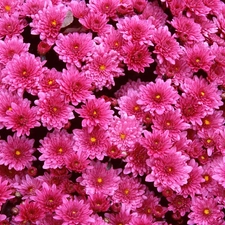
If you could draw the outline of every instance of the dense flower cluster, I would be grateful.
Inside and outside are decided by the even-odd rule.
[[[225,90],[225,2],[218,0],[91,0],[87,1],[81,0],[0,0],[0,191],[0,224],[21,225],[174,225],[182,224],[199,225],[225,225]]]

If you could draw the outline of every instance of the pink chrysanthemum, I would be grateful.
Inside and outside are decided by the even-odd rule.
[[[109,210],[110,205],[110,201],[108,197],[109,196],[104,195],[101,193],[95,193],[97,194],[90,195],[88,199],[90,203],[90,207],[93,211],[98,213],[99,212],[105,212]]]
[[[73,130],[75,145],[79,152],[80,151],[84,151],[88,153],[90,159],[98,158],[96,159],[101,160],[102,160],[106,154],[106,150],[108,149],[109,145],[108,135],[105,130],[102,129],[98,127],[95,127],[90,133],[88,129],[89,128],[75,129]]]
[[[42,140],[40,140],[40,142],[42,146],[37,149],[43,154],[39,157],[39,160],[44,161],[43,169],[54,168],[59,168],[65,165],[65,157],[73,153],[73,147],[74,143],[72,134],[67,133],[65,130],[57,131],[59,130],[55,130],[51,133],[47,133],[49,134]]]
[[[32,223],[36,224],[36,222],[44,217],[44,213],[42,209],[34,202],[32,201],[26,200],[23,202],[24,203],[19,205],[19,214],[15,216],[14,221],[22,223]]]
[[[59,34],[56,42],[56,46],[54,48],[55,52],[58,53],[59,57],[63,62],[71,64],[75,64],[76,66],[80,68],[81,67],[81,63],[85,60],[85,57],[91,54],[93,50],[94,46],[92,39],[92,34],[90,33],[70,33],[66,35],[60,34]]]
[[[63,195],[61,190],[56,187],[56,185],[49,186],[47,183],[43,183],[42,187],[40,190],[36,190],[36,196],[30,198],[35,201],[36,204],[41,207],[43,211],[47,213],[51,213],[55,211],[56,208],[62,204],[62,199]]]
[[[143,106],[144,111],[149,112],[149,111],[153,113],[155,112],[160,115],[162,115],[166,109],[167,110],[172,109],[172,104],[176,104],[178,99],[179,99],[179,95],[178,94],[171,85],[171,81],[169,78],[165,83],[162,79],[158,79],[157,78],[156,83],[150,82],[149,84],[140,86],[140,97],[137,103]]]
[[[86,104],[81,107],[81,109],[76,109],[75,111],[83,118],[82,123],[82,127],[88,127],[88,129],[91,133],[91,131],[95,126],[99,126],[105,130],[109,127],[108,126],[112,120],[113,118],[113,113],[115,113],[111,110],[110,109],[110,102],[104,102],[106,101],[102,98],[95,98],[87,101]]]
[[[136,178],[131,177],[127,176],[121,176],[121,180],[120,180],[118,189],[117,189],[112,197],[114,203],[121,203],[132,210],[136,210],[137,208],[141,207],[142,204],[144,199],[146,199],[145,192],[146,186],[140,183],[140,181]]]
[[[152,133],[146,130],[144,130],[144,137],[141,142],[144,147],[147,148],[148,151],[147,152],[150,157],[159,157],[170,151],[172,146],[171,138],[169,138],[169,132],[167,131],[155,130],[154,129]]]
[[[0,3],[0,14],[1,16],[5,14],[11,15],[13,14],[17,14],[20,10],[23,3],[23,0],[2,0]]]
[[[108,51],[108,50],[101,45],[97,47],[96,47],[95,51],[92,56],[88,58],[88,62],[87,63],[83,68],[85,72],[85,76],[93,82],[94,86],[95,84],[96,89],[101,90],[104,88],[103,87],[111,88],[112,85],[115,85],[114,78],[114,77],[118,77],[124,75],[123,70],[120,66],[119,63],[118,57],[118,53],[113,50]]]
[[[185,123],[181,117],[181,114],[179,109],[175,110],[169,110],[163,113],[163,117],[162,115],[157,115],[157,113],[153,119],[153,128],[156,129],[163,131],[169,130],[169,136],[174,137],[179,136],[180,132],[184,130],[186,130],[191,126],[187,123]]]
[[[200,69],[202,69],[206,71],[209,71],[210,67],[212,64],[215,57],[215,56],[212,55],[209,47],[207,43],[206,42],[202,43],[201,42],[194,45],[195,46],[188,47],[185,49],[187,62],[188,66],[195,72],[196,72]]]
[[[164,189],[170,187],[173,191],[180,192],[181,190],[181,186],[188,183],[187,182],[188,178],[190,177],[189,174],[192,170],[192,167],[187,165],[187,157],[181,154],[181,152],[176,152],[175,150],[171,150],[169,153],[165,154],[160,157],[155,158],[151,158],[147,161],[147,165],[149,165],[152,171],[149,175],[146,176],[146,181],[149,182],[154,182],[154,186],[158,188],[156,189],[161,192],[163,188]]]
[[[69,4],[71,10],[74,16],[74,17],[78,18],[82,18],[89,12],[89,8],[87,6],[86,2],[82,1],[71,1]]]
[[[221,158],[217,160],[213,168],[213,173],[212,178],[218,182],[218,183],[224,187],[225,187],[225,170],[224,166],[225,158],[222,158],[221,156]]]
[[[38,13],[32,16],[33,21],[30,23],[31,29],[31,34],[36,35],[40,35],[40,39],[46,41],[49,45],[53,45],[54,44],[56,40],[62,25],[65,17],[66,17],[66,12],[67,8],[62,4],[60,4],[56,6],[50,6],[46,7],[42,10],[38,11]]]
[[[25,135],[29,135],[30,133],[30,129],[41,126],[37,119],[37,108],[35,107],[31,107],[30,109],[30,104],[31,102],[27,99],[23,99],[22,103],[17,104],[15,103],[11,103],[11,109],[6,112],[6,116],[4,122],[5,127],[8,129],[12,129],[12,131],[16,131],[17,132],[17,136]]]
[[[19,179],[19,180],[14,186],[17,190],[22,196],[22,199],[30,199],[31,196],[35,196],[36,195],[35,191],[40,189],[42,183],[36,178],[30,177],[27,173],[26,175],[23,179]]]
[[[7,180],[4,180],[1,176],[0,178],[0,188],[1,192],[0,197],[0,207],[8,200],[14,198],[14,196],[12,194],[13,190],[12,190],[10,185],[9,184]]]
[[[187,8],[187,12],[186,13],[189,17],[193,12],[196,15],[202,16],[206,16],[209,13],[210,9],[204,4],[202,0],[201,1],[189,0],[185,0],[185,4]]]
[[[79,22],[86,28],[91,30],[96,33],[101,34],[105,33],[109,28],[109,25],[107,24],[108,20],[106,14],[103,14],[99,12],[93,11],[88,11],[83,17],[79,19]]]
[[[67,124],[69,120],[74,118],[74,116],[73,111],[74,107],[69,105],[70,104],[65,103],[64,96],[61,95],[61,93],[55,91],[53,92],[46,93],[40,92],[38,94],[39,99],[34,101],[35,104],[38,105],[38,116],[40,116],[41,121],[44,127],[45,125],[49,131],[53,128],[61,129],[63,126]]]
[[[213,197],[196,197],[192,199],[192,203],[191,208],[192,212],[188,214],[189,219],[187,223],[187,224],[191,225],[196,224],[200,225],[213,224],[223,224],[218,222],[220,221],[221,223],[223,220],[224,214],[222,211],[223,206],[218,205],[216,199]]]
[[[187,164],[193,168],[189,175],[190,176],[187,181],[187,184],[184,184],[181,188],[181,193],[180,193],[184,198],[188,197],[188,195],[193,196],[196,194],[200,194],[201,192],[201,183],[205,181],[203,177],[202,178],[203,171],[202,167],[197,164],[193,158],[191,161]]]
[[[88,166],[88,164],[91,162],[88,159],[89,154],[87,152],[81,151],[77,151],[79,152],[75,152],[69,155],[66,155],[65,158],[65,163],[66,167],[68,170],[80,173],[84,171]]]
[[[61,91],[65,97],[65,100],[69,102],[70,101],[75,107],[78,103],[82,102],[87,99],[90,98],[91,94],[91,90],[90,92],[91,86],[91,81],[84,76],[75,69],[72,67],[71,67],[67,70],[63,69],[62,75],[60,79],[57,79],[57,83],[58,83],[60,87],[59,87]]]
[[[189,122],[194,125],[197,124],[201,125],[202,123],[201,118],[203,118],[206,114],[204,105],[199,104],[197,101],[197,99],[191,96],[185,96],[187,97],[182,97],[179,99],[179,103],[178,107],[179,107],[181,111],[182,117],[184,120],[184,121],[189,123]]]
[[[191,79],[185,79],[183,85],[182,83],[182,88],[185,93],[185,95],[192,96],[196,98],[198,102],[199,103],[203,104],[206,108],[207,111],[211,114],[213,111],[213,109],[219,109],[219,107],[223,105],[223,103],[221,97],[221,91],[219,91],[217,85],[214,83],[208,83],[203,77],[199,78],[196,76],[195,76]]]
[[[127,116],[126,114],[122,114],[120,118],[116,116],[115,116],[113,121],[111,123],[109,129],[108,127],[108,132],[109,140],[120,149],[125,152],[129,149],[134,147],[136,140],[140,139],[142,131],[142,128],[140,124],[140,121],[136,120],[135,116]]]
[[[185,44],[192,44],[196,42],[200,42],[204,41],[204,38],[202,34],[201,33],[201,26],[198,24],[194,22],[194,19],[185,17],[180,15],[179,17],[175,17],[172,21],[171,23],[172,25],[176,30],[176,36]]]
[[[168,197],[167,199],[169,202],[168,206],[168,210],[174,212],[172,213],[177,213],[177,212],[182,216],[183,216],[190,211],[191,201],[191,199],[187,197],[188,198],[185,198],[181,195],[172,194],[174,195],[172,197]]]
[[[119,174],[121,173],[121,169],[115,169],[111,168],[109,169],[106,163],[102,163],[99,161],[95,162],[91,162],[93,163],[83,172],[81,177],[77,178],[77,182],[78,182],[83,186],[85,187],[86,193],[90,195],[96,193],[98,193],[112,196],[113,195],[114,195],[118,187],[120,179]]]
[[[28,51],[30,45],[29,43],[25,43],[24,44],[23,39],[20,35],[19,37],[14,36],[11,38],[7,38],[3,41],[4,40],[0,40],[0,64],[1,62],[4,66],[5,65],[10,61],[11,61],[14,55],[17,54],[19,55]]]
[[[49,5],[51,5],[51,0],[42,0],[36,1],[30,0],[26,0],[26,2],[24,2],[21,8],[21,14],[25,16],[32,16],[38,13],[39,10],[43,10],[43,8]]]
[[[167,16],[166,12],[165,14],[163,10],[160,6],[159,6],[157,2],[148,2],[146,6],[143,11],[143,12],[140,16],[140,18],[146,20],[150,20],[153,25],[157,28],[161,27],[159,26],[164,26],[166,22]]]
[[[146,8],[147,4],[148,1],[146,0],[132,0],[132,2],[134,10],[138,12],[138,13],[142,13],[145,8]]]
[[[123,96],[118,99],[118,104],[119,106],[118,108],[123,114],[124,112],[129,116],[135,115],[136,119],[142,119],[144,116],[144,112],[141,108],[141,105],[137,104],[137,101],[139,98],[140,93],[137,91],[132,90],[128,90],[128,91],[127,95]]]
[[[130,223],[128,224],[133,225],[152,225],[153,220],[152,222],[146,215],[140,215],[137,217],[132,217],[132,219]]]
[[[36,159],[32,154],[34,153],[35,149],[33,148],[34,140],[35,139],[27,139],[27,138],[23,136],[18,138],[15,134],[14,136],[8,136],[7,138],[7,142],[3,140],[0,144],[1,145],[0,160],[0,164],[8,166],[9,169],[14,169],[18,171],[23,170],[26,166],[27,168],[31,166],[32,161]]]
[[[92,11],[100,12],[102,14],[106,14],[107,16],[108,17],[113,19],[117,16],[116,15],[117,8],[120,2],[119,0],[90,0],[88,6]]]
[[[134,147],[135,148],[131,149],[127,152],[127,156],[124,161],[127,162],[123,171],[124,174],[127,174],[132,173],[133,177],[137,177],[138,175],[143,176],[144,174],[148,174],[150,170],[146,163],[146,161],[149,157],[147,153],[147,149],[137,142]]]
[[[10,16],[8,14],[4,14],[4,15],[0,17],[0,39],[3,39],[5,37],[10,37],[10,38],[14,36],[19,36],[23,31],[26,25],[27,25],[24,19],[20,19],[19,20],[18,15],[14,14]]]
[[[145,20],[141,20],[138,15],[136,15],[132,17],[125,17],[124,19],[120,19],[117,24],[117,27],[119,31],[122,35],[125,40],[129,42],[136,43],[141,45],[145,44],[148,45],[152,45],[151,39],[153,32],[153,30],[154,26],[150,24],[150,21]]]
[[[35,57],[34,55],[27,52],[28,53],[23,53],[20,55],[15,55],[12,60],[8,63],[7,64],[5,68],[2,72],[3,73],[3,77],[2,82],[7,85],[10,85],[9,90],[13,91],[16,90],[22,95],[25,90],[28,92],[32,94],[37,94],[37,90],[39,78],[42,74],[43,69],[42,68],[42,67],[45,63],[45,61],[41,62],[40,58]]]
[[[58,207],[55,212],[56,214],[53,218],[58,219],[56,220],[61,220],[63,221],[62,225],[68,225],[72,224],[76,225],[81,224],[88,224],[96,221],[90,216],[92,214],[92,210],[90,210],[90,207],[88,203],[84,202],[84,200],[78,200],[75,196],[73,200],[71,199],[67,199],[66,197],[64,198],[63,199],[63,204]]]
[[[155,45],[155,49],[153,52],[157,54],[157,59],[158,59],[160,64],[161,64],[165,61],[167,61],[171,63],[172,64],[174,64],[176,59],[178,59],[180,54],[181,54],[181,48],[179,45],[179,44],[171,34],[169,31],[167,26],[162,26],[154,32],[153,38],[153,42]]]
[[[140,72],[144,73],[145,67],[149,67],[152,62],[153,64],[154,60],[152,58],[147,46],[146,45],[142,45],[130,43],[129,43],[123,46],[123,53],[122,53],[124,60],[124,62],[127,66],[129,71],[130,70],[134,70],[134,71],[139,73]]]

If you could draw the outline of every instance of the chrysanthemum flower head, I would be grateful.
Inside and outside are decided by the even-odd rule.
[[[90,203],[90,208],[95,212],[104,212],[108,211],[108,210],[110,206],[110,200],[107,195],[103,195],[100,193],[95,193],[97,194],[90,195],[88,199],[88,200]]]
[[[129,116],[126,114],[121,114],[121,117],[114,116],[114,118],[109,127],[108,132],[109,140],[120,149],[125,152],[129,149],[134,147],[136,140],[140,138],[142,132],[142,128],[139,121],[134,117],[136,116]]]
[[[61,224],[65,225],[70,224],[86,224],[94,222],[94,220],[91,216],[92,212],[88,203],[84,202],[84,200],[78,200],[75,196],[74,199],[67,199],[66,196],[63,198],[63,204],[60,205],[55,211],[56,215],[52,218],[58,219],[56,220],[61,220],[64,222]]]
[[[16,90],[22,95],[24,91],[26,91],[34,95],[37,94],[37,90],[39,78],[42,74],[43,68],[42,68],[45,63],[45,61],[41,62],[40,58],[34,56],[33,54],[27,52],[20,55],[16,54],[10,62],[8,62],[3,72],[3,76],[2,82],[7,85],[10,85],[9,90],[13,91]]]
[[[202,69],[206,71],[209,71],[210,67],[212,64],[215,57],[215,56],[212,55],[209,47],[207,43],[205,42],[202,43],[200,42],[191,47],[186,47],[185,52],[186,52],[187,62],[188,66],[195,72],[196,72],[200,69]]]
[[[72,134],[66,133],[68,132],[64,130],[58,131],[59,130],[55,130],[51,133],[47,133],[49,134],[42,140],[40,140],[41,145],[38,149],[42,154],[39,158],[39,160],[44,161],[43,169],[54,168],[60,168],[65,165],[65,159],[66,157],[74,152],[73,149],[74,142],[72,136]]]
[[[84,127],[88,127],[91,132],[91,128],[98,126],[106,130],[113,118],[113,113],[115,113],[111,110],[110,109],[110,102],[104,102],[106,101],[102,98],[95,98],[88,100],[85,105],[83,105],[81,109],[76,109],[75,111],[81,115],[79,116],[83,118],[82,122],[82,126]]]
[[[144,199],[146,198],[145,193],[146,186],[140,183],[140,181],[136,178],[131,177],[127,176],[121,176],[121,180],[120,180],[118,189],[117,189],[112,197],[114,203],[121,203],[125,205],[126,207],[132,209],[130,210],[135,210],[141,206],[143,202]]]
[[[171,34],[169,31],[167,26],[162,26],[154,32],[153,37],[153,43],[155,44],[155,48],[154,53],[158,54],[157,55],[157,59],[158,59],[160,64],[161,64],[165,61],[167,61],[171,63],[172,64],[174,64],[176,59],[178,59],[181,53],[181,48],[179,45],[179,44]]]
[[[75,143],[75,150],[78,151],[84,151],[88,154],[90,159],[92,159],[96,158],[99,160],[103,160],[103,159],[110,144],[108,138],[108,133],[103,129],[99,127],[96,127],[90,132],[88,128],[76,129],[73,130],[74,137]]]
[[[152,25],[151,27],[150,21],[140,19],[139,16],[136,15],[132,17],[126,17],[118,21],[117,26],[119,31],[122,35],[125,40],[129,42],[136,43],[141,45],[145,44],[149,46],[150,45],[152,45],[151,38],[153,34],[154,26]]]
[[[144,69],[145,67],[149,67],[152,62],[153,64],[154,60],[152,58],[147,46],[138,44],[129,43],[123,46],[123,52],[122,54],[124,63],[127,65],[129,71],[130,70],[134,70],[134,71],[139,73],[140,72],[144,73]]]
[[[74,16],[74,17],[78,18],[82,18],[89,12],[89,8],[87,6],[86,2],[82,1],[71,1],[69,4],[69,6]]]
[[[65,17],[66,17],[67,8],[62,4],[60,4],[55,6],[51,5],[42,9],[43,10],[39,10],[37,14],[31,16],[33,20],[30,24],[31,28],[31,34],[36,35],[40,35],[40,39],[46,41],[49,45],[53,45],[55,42],[57,38],[62,25]]]
[[[85,190],[87,194],[91,194],[98,193],[113,196],[118,187],[120,179],[119,174],[121,173],[121,169],[115,169],[111,168],[109,169],[106,163],[102,163],[99,161],[95,162],[92,162],[90,166],[83,172],[81,177],[77,178],[77,181],[83,186],[85,186]]]
[[[191,172],[193,168],[191,166],[187,165],[187,162],[188,158],[180,153],[174,149],[168,153],[156,158],[151,158],[147,161],[147,165],[149,165],[152,171],[149,175],[146,176],[146,181],[149,182],[154,182],[154,186],[157,187],[157,190],[160,191],[164,188],[170,187],[173,191],[180,192],[181,188],[182,185],[186,184],[189,177],[189,173]]]
[[[92,34],[90,33],[70,33],[66,35],[60,34],[59,33],[56,43],[56,47],[55,45],[54,50],[58,53],[59,57],[63,62],[76,65],[77,67],[81,67],[81,63],[85,60],[85,57],[91,54],[94,48],[93,42],[92,39]]]
[[[6,116],[4,122],[5,125],[7,129],[12,129],[12,131],[16,131],[17,132],[17,136],[25,135],[29,135],[30,133],[30,129],[40,126],[40,124],[37,119],[37,108],[35,107],[31,107],[30,109],[30,101],[26,99],[23,99],[20,104],[12,103],[11,104],[11,109],[6,112]]]
[[[91,90],[90,92],[91,86],[91,81],[82,74],[78,72],[79,71],[72,67],[69,67],[67,70],[63,69],[62,75],[60,79],[57,79],[57,83],[58,83],[62,93],[65,97],[65,100],[72,103],[72,104],[76,106],[79,103],[86,100],[86,99],[91,98]]]
[[[192,203],[191,208],[192,212],[188,214],[189,219],[187,223],[188,224],[197,224],[201,225],[210,224],[222,224],[218,222],[221,221],[222,223],[222,218],[224,217],[224,213],[222,211],[222,206],[218,205],[216,199],[212,196],[210,197],[195,197],[192,199]]]
[[[35,100],[35,104],[38,106],[38,110],[37,114],[40,118],[43,125],[46,126],[49,131],[53,128],[61,129],[63,126],[67,124],[69,120],[74,118],[73,110],[75,108],[64,101],[64,96],[61,95],[61,93],[54,91],[47,93],[39,92],[38,97],[40,98],[37,100]]]
[[[10,16],[8,14],[4,14],[4,15],[0,17],[0,39],[4,38],[5,37],[10,37],[10,38],[14,36],[19,36],[23,31],[27,24],[24,19],[20,19],[17,14],[14,14]]]
[[[170,84],[171,84],[171,80],[169,78],[165,83],[162,79],[158,79],[157,78],[156,83],[150,82],[149,84],[140,86],[140,97],[137,101],[138,104],[142,105],[142,106],[145,112],[149,111],[153,113],[155,112],[160,115],[162,115],[165,110],[167,110],[172,109],[172,105],[177,103],[178,98],[179,100],[179,96],[178,94]]]
[[[7,142],[3,140],[0,144],[1,146],[0,159],[0,164],[8,166],[9,170],[13,168],[18,171],[22,170],[26,167],[32,166],[31,165],[32,161],[36,159],[32,154],[34,153],[35,149],[33,148],[34,140],[35,139],[29,139],[24,136],[18,137],[14,134],[14,136],[8,136],[7,138]]]
[[[1,62],[4,66],[5,65],[10,61],[11,61],[13,57],[15,54],[19,54],[19,55],[28,51],[30,44],[28,43],[24,43],[23,40],[22,36],[17,36],[19,37],[14,36],[11,38],[5,38],[3,42],[3,40],[0,40],[0,64]]]
[[[32,201],[33,199],[35,203],[42,208],[43,211],[47,213],[52,212],[54,212],[56,208],[62,204],[62,196],[63,198],[62,190],[61,190],[53,184],[54,185],[50,186],[46,183],[43,183],[42,187],[40,190],[36,190],[36,196],[31,197]]]
[[[8,200],[14,198],[14,196],[12,194],[13,191],[11,186],[7,180],[2,178],[1,176],[0,178],[0,187],[1,191],[0,198],[0,207]]]
[[[9,0],[2,0],[0,3],[0,14],[1,16],[5,14],[11,15],[14,14],[18,14],[20,10],[23,3],[23,1],[21,0],[11,0],[13,1]]]

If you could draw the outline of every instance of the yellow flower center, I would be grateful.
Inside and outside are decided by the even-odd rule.
[[[99,69],[102,71],[106,69],[106,66],[104,65],[100,65]]]
[[[6,11],[10,11],[11,9],[12,8],[8,5],[6,5],[5,8]]]
[[[122,133],[121,135],[120,133],[120,137],[123,141],[126,137],[126,135]]]
[[[207,139],[206,141],[208,144],[211,143],[212,140],[211,139]]]
[[[205,209],[203,210],[205,211],[203,211],[205,215],[209,215],[210,214],[210,210],[207,208]]]
[[[91,137],[90,140],[92,143],[96,142],[97,139],[95,137]]]
[[[154,97],[157,99],[160,99],[161,98],[160,94],[158,94]]]
[[[141,108],[139,106],[135,106],[134,109],[136,111],[137,111]]]
[[[57,24],[56,20],[52,20],[51,23],[53,26],[56,26]]]
[[[200,59],[198,58],[196,58],[196,63],[199,63],[200,61]]]
[[[17,150],[16,149],[15,153],[17,156],[21,155],[21,151]]]
[[[201,96],[204,96],[206,94],[202,91],[200,92]]]
[[[53,111],[56,112],[58,110],[57,107],[53,107]]]
[[[61,149],[60,147],[58,150],[59,153],[62,153],[63,151],[62,147]]]
[[[169,126],[172,124],[168,121],[167,123],[166,121],[166,125]]]
[[[210,121],[206,119],[204,121],[205,126],[206,125],[210,125]]]
[[[54,81],[55,80],[49,80],[48,83],[50,85],[52,85]]]
[[[97,180],[98,183],[102,183],[103,182],[102,178],[99,177]]]
[[[210,178],[208,175],[204,175],[204,178],[206,182],[208,182]]]
[[[125,189],[124,192],[126,195],[129,194],[129,189]]]

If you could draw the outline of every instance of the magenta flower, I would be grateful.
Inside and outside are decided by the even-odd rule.
[[[66,17],[66,12],[67,8],[64,5],[60,4],[56,6],[49,5],[41,10],[36,14],[31,16],[33,20],[30,24],[31,28],[31,34],[36,35],[40,35],[40,39],[46,41],[49,45],[53,45],[55,42],[57,38],[62,25],[65,17]]]
[[[129,43],[123,46],[123,53],[122,53],[124,60],[124,62],[127,66],[129,71],[130,70],[134,70],[134,71],[139,73],[140,72],[144,73],[145,67],[150,67],[150,64],[154,62],[154,61],[152,58],[147,46],[145,45],[135,44]]]
[[[12,131],[16,131],[17,132],[17,136],[25,135],[29,135],[30,133],[30,129],[41,126],[37,119],[37,108],[35,107],[31,107],[30,109],[30,101],[24,98],[22,102],[18,104],[12,102],[11,105],[10,110],[6,110],[6,116],[4,120],[4,124],[7,129],[12,129]]]
[[[115,86],[114,77],[118,77],[124,75],[123,70],[120,66],[119,63],[118,57],[118,53],[112,50],[109,51],[101,45],[99,45],[94,51],[93,55],[88,58],[87,63],[83,68],[84,74],[93,83],[97,90],[102,90],[104,87],[111,88],[113,84]]]
[[[43,71],[42,67],[45,63],[45,61],[41,62],[40,58],[35,57],[34,55],[27,52],[28,53],[23,53],[20,55],[16,54],[10,62],[8,62],[5,68],[2,72],[3,73],[3,77],[2,82],[7,85],[10,85],[9,90],[14,91],[16,90],[22,95],[24,91],[26,91],[34,95],[36,95],[38,86],[39,77],[41,77]]]
[[[149,84],[140,86],[140,97],[137,101],[138,104],[142,105],[143,108],[145,112],[149,111],[153,113],[155,112],[160,115],[162,115],[166,109],[167,110],[172,109],[172,105],[177,103],[178,98],[179,100],[179,96],[178,94],[171,85],[171,81],[169,78],[165,83],[162,79],[158,79],[157,78],[156,83],[150,82]]]
[[[13,1],[9,0],[2,0],[0,3],[0,14],[1,16],[5,14],[12,15],[12,14],[16,14],[20,11],[21,5],[22,7],[23,1],[21,0],[11,0]]]
[[[140,183],[140,181],[136,178],[131,177],[127,176],[121,176],[121,180],[120,180],[118,189],[117,189],[112,197],[114,203],[121,203],[126,207],[132,209],[130,210],[135,210],[140,207],[141,207],[142,204],[144,199],[146,198],[145,193],[146,186]]]
[[[57,79],[57,82],[62,93],[65,97],[65,100],[72,103],[75,107],[78,103],[82,102],[91,97],[91,90],[90,92],[91,86],[91,81],[82,74],[72,67],[71,67],[67,70],[63,70],[61,77]]]
[[[2,39],[5,37],[10,37],[10,38],[14,36],[19,36],[23,31],[27,24],[25,20],[26,19],[19,19],[17,14],[14,14],[10,16],[8,14],[4,14],[4,15],[0,17],[0,39]]]
[[[149,23],[152,21],[142,20],[138,17],[140,16],[135,15],[131,17],[126,17],[122,19],[119,20],[117,24],[117,27],[119,31],[122,35],[125,40],[129,42],[136,43],[140,45],[146,44],[147,45],[152,45],[151,38],[152,38],[154,26]]]
[[[54,185],[50,186],[46,183],[42,183],[42,188],[38,190],[36,190],[36,196],[31,197],[31,199],[35,201],[35,202],[43,211],[47,213],[51,213],[55,211],[56,208],[62,204],[62,196],[63,198],[62,190],[61,190],[53,184]]]
[[[94,127],[98,126],[106,130],[108,127],[113,118],[113,113],[115,113],[111,110],[110,109],[110,102],[104,102],[106,101],[102,98],[96,99],[98,98],[94,98],[89,100],[88,100],[85,105],[82,106],[81,109],[77,109],[75,110],[83,119],[82,121],[82,125],[83,127],[87,127],[90,132],[91,132]]]
[[[44,213],[41,207],[37,206],[36,202],[31,201],[27,200],[25,200],[22,205],[21,203],[19,206],[19,213],[14,219],[16,222],[25,223],[23,222],[27,223],[28,221],[32,223],[36,223],[36,222],[44,217]]]
[[[196,72],[200,69],[202,69],[206,71],[209,71],[210,67],[212,64],[215,57],[215,56],[212,55],[209,47],[207,43],[203,42],[205,43],[198,43],[191,47],[187,47],[185,50],[186,53],[187,63],[191,69],[195,72]]]
[[[23,170],[26,166],[28,169],[31,165],[32,161],[36,159],[32,154],[34,153],[35,149],[33,148],[34,140],[35,139],[28,139],[24,136],[18,137],[14,134],[14,136],[8,136],[7,138],[7,142],[3,140],[0,144],[1,145],[0,160],[0,165],[3,165],[8,166],[9,169],[14,169],[17,171]]]
[[[11,186],[7,180],[4,180],[1,176],[0,178],[0,187],[1,191],[0,198],[0,207],[8,200],[14,198],[14,196],[12,194],[13,191]]]
[[[92,162],[90,166],[83,172],[81,177],[77,178],[77,183],[78,181],[81,185],[85,187],[85,190],[88,195],[93,195],[91,194],[97,193],[111,196],[115,194],[115,192],[118,188],[120,177],[118,176],[121,172],[121,169],[116,169],[110,168],[110,170],[106,164],[107,163],[102,163],[99,161],[95,162]]]
[[[224,214],[222,211],[222,209],[223,207],[219,205],[218,204],[216,200],[213,196],[209,197],[196,197],[192,199],[192,203],[191,208],[192,212],[188,214],[189,219],[187,223],[187,224],[191,225],[196,224],[200,225],[211,224],[224,224],[221,222],[225,222],[223,220]]]
[[[28,52],[28,51],[30,44],[28,43],[24,43],[23,40],[22,36],[17,37],[15,36],[11,37],[13,38],[5,38],[5,40],[0,40],[0,64],[1,62],[4,66],[5,65],[10,61],[11,61],[14,55],[17,54],[19,55],[23,53]]]
[[[108,150],[109,144],[108,135],[106,131],[98,127],[95,127],[90,133],[88,129],[89,128],[75,129],[73,131],[75,143],[75,147],[76,146],[75,150],[82,151],[86,152],[89,156],[89,158],[93,160],[95,158],[97,158],[99,160],[103,160],[103,159],[106,154],[107,148]]]
[[[137,142],[134,146],[134,148],[129,150],[128,149],[127,156],[124,161],[127,162],[123,171],[124,174],[128,174],[132,173],[133,178],[134,177],[137,177],[138,175],[143,176],[144,174],[148,174],[150,172],[149,168],[146,163],[146,161],[149,157],[147,153],[147,149]]]
[[[65,103],[64,97],[62,96],[60,92],[59,92],[54,91],[46,93],[40,92],[38,94],[39,99],[34,101],[34,103],[38,106],[38,110],[37,114],[40,118],[43,125],[44,127],[45,125],[49,131],[53,128],[61,129],[63,126],[67,124],[69,120],[74,118],[74,116],[73,111],[74,107],[69,105],[70,104]]]
[[[59,130],[55,130],[51,133],[47,133],[49,134],[42,140],[40,140],[41,145],[42,146],[37,149],[43,154],[39,157],[39,160],[44,161],[43,169],[56,168],[60,168],[65,165],[65,158],[69,155],[73,153],[73,147],[74,143],[72,134],[66,133],[68,132],[64,130],[58,131]]]
[[[94,45],[92,39],[92,34],[90,33],[70,33],[66,35],[60,34],[59,33],[55,48],[54,49],[59,55],[59,59],[66,63],[73,64],[80,68],[82,63],[89,54],[90,56],[94,48]]]
[[[67,199],[66,197],[64,198],[63,199],[63,204],[58,207],[55,211],[56,215],[52,217],[58,220],[62,220],[63,221],[62,225],[67,225],[72,224],[76,225],[81,224],[86,224],[94,222],[94,220],[91,216],[92,212],[88,203],[84,202],[84,200],[78,200],[75,196],[73,200],[71,199]]]
[[[110,205],[110,201],[107,195],[103,195],[100,193],[95,193],[97,194],[90,195],[88,199],[88,200],[90,203],[90,208],[95,212],[105,212],[109,210]]]
[[[162,26],[154,32],[153,37],[153,42],[155,45],[155,49],[153,52],[157,54],[157,59],[158,59],[160,64],[161,64],[165,61],[167,61],[171,63],[172,64],[174,64],[176,59],[178,59],[181,53],[181,48],[179,45],[179,44],[171,34],[169,31],[167,26]]]
[[[160,191],[163,189],[170,187],[173,191],[180,192],[181,190],[181,186],[188,183],[187,182],[188,178],[190,177],[189,174],[192,170],[192,167],[187,165],[187,160],[189,159],[185,156],[180,153],[182,152],[177,152],[173,149],[168,153],[156,158],[151,158],[147,161],[147,165],[151,167],[152,172],[148,175],[146,177],[146,181],[149,182],[154,182],[154,186],[157,187],[157,190]]]

